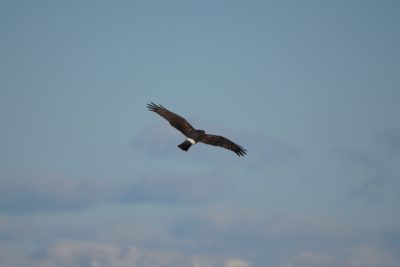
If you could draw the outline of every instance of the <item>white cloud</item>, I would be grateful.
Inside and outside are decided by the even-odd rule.
[[[400,259],[392,255],[392,254],[380,247],[371,245],[362,245],[356,247],[352,249],[350,258],[344,262],[350,267],[374,267],[378,266],[383,267],[393,267],[400,266]]]
[[[260,267],[264,266],[285,267],[395,267],[400,265],[400,259],[388,248],[379,246],[377,241],[365,235],[358,236],[356,229],[339,225],[323,219],[289,215],[267,215],[255,210],[229,211],[216,209],[211,212],[207,211],[197,217],[192,214],[192,220],[176,224],[172,232],[167,229],[156,229],[150,225],[146,228],[121,227],[115,224],[107,225],[108,236],[102,236],[97,232],[104,232],[104,226],[95,228],[92,233],[79,237],[90,241],[64,240],[69,235],[57,236],[39,244],[52,244],[32,256],[26,255],[23,247],[37,240],[28,234],[25,240],[14,240],[9,247],[5,246],[7,239],[0,243],[0,266],[17,267],[23,266],[46,267],[62,267],[70,266],[85,267],[89,266],[100,267],[162,267],[166,266],[211,267]],[[10,228],[11,219],[3,216],[0,220],[3,232],[21,230]]]
[[[301,267],[305,266],[312,267],[375,267],[395,267],[400,265],[400,259],[382,248],[374,245],[359,245],[352,247],[348,247],[345,252],[340,253],[308,251],[302,252],[296,256],[291,260],[287,261],[283,264],[279,267]]]
[[[304,238],[309,240],[315,238],[328,238],[333,237],[342,238],[350,235],[351,229],[345,225],[339,224],[324,218],[308,216],[298,214],[266,213],[256,209],[243,209],[239,210],[227,209],[208,209],[205,213],[194,215],[181,223],[186,227],[179,228],[182,225],[178,225],[178,233],[182,230],[184,235],[190,232],[194,234],[201,233],[217,238],[230,232],[231,238],[235,237],[243,242],[247,240],[257,240],[263,242],[269,242],[273,239],[299,239]]]
[[[189,266],[189,261],[181,253],[174,251],[146,250],[135,247],[123,247],[111,244],[103,244],[94,242],[74,241],[64,241],[57,244],[51,245],[43,254],[39,259],[33,259],[36,266],[57,267],[69,266],[84,267],[88,266],[93,267],[140,267]]]
[[[250,267],[250,263],[244,260],[240,259],[229,259],[231,260],[227,260],[225,264],[225,267]]]
[[[336,260],[330,256],[328,255],[323,254],[310,251],[306,251],[301,253],[297,256],[292,261],[284,263],[281,267],[301,267],[305,266],[310,267],[327,267],[336,266]]]
[[[0,246],[0,266],[15,267],[29,266],[40,267],[67,267],[71,266],[78,267],[173,267],[239,267],[250,267],[250,263],[240,258],[228,258],[221,256],[204,256],[185,254],[176,250],[166,250],[146,249],[135,246],[124,247],[116,244],[109,244],[87,241],[61,241],[51,245],[40,254],[33,256],[28,256],[20,254],[10,254],[10,250]]]

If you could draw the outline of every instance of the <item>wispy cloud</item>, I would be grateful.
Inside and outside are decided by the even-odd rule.
[[[237,158],[232,152],[224,150],[220,148],[211,147],[201,144],[192,151],[188,156],[196,162],[206,163],[216,168],[220,167],[221,169],[242,168],[252,171],[264,168],[281,168],[286,167],[301,157],[301,151],[293,145],[265,133],[257,133],[239,132],[236,138],[229,137],[234,141],[243,146],[248,152],[246,156],[242,158]],[[221,131],[219,132],[235,132],[229,130]]]
[[[147,202],[163,204],[197,204],[212,203],[224,194],[232,185],[232,183],[226,175],[218,173],[204,173],[192,174],[171,173],[167,174],[164,174],[144,176],[133,183],[121,196],[120,201],[129,202]]]
[[[62,212],[87,208],[106,203],[126,202],[131,203],[153,203],[174,205],[178,204],[187,205],[212,203],[220,198],[233,184],[226,174],[217,172],[187,173],[155,173],[134,177],[130,180],[126,179],[78,179],[42,176],[12,178],[14,179],[1,178],[2,184],[0,191],[0,211],[8,213]]]
[[[318,267],[374,267],[378,266],[387,267],[394,267],[400,265],[400,258],[391,254],[380,246],[372,245],[363,245],[359,245],[348,248],[347,251],[336,254],[324,252],[312,251],[305,251],[300,253],[296,256],[282,264],[278,267],[303,267],[301,266]]]
[[[381,200],[396,199],[398,194],[394,188],[398,188],[399,185],[396,172],[398,171],[398,163],[394,160],[390,160],[377,149],[370,149],[351,147],[347,147],[334,150],[335,157],[339,159],[342,164],[345,164],[346,168],[342,168],[348,172],[342,175],[349,176],[349,180],[354,183],[349,192],[352,196],[361,197],[372,201]],[[355,172],[359,176],[358,180],[350,178]]]
[[[136,247],[121,247],[117,245],[92,242],[63,241],[59,243],[51,245],[40,255],[33,261],[39,266],[73,266],[82,267],[87,266],[122,267],[126,266],[151,267],[176,266],[190,266],[190,260],[185,258],[183,255],[178,252],[172,251],[143,250]]]
[[[254,266],[288,266],[292,267],[311,266],[342,267],[381,266],[393,267],[400,265],[400,258],[393,252],[397,251],[381,245],[381,239],[377,239],[374,235],[349,225],[338,224],[333,221],[323,218],[309,216],[289,214],[264,214],[254,210],[231,211],[227,210],[215,210],[206,212],[197,218],[193,217],[179,225],[174,229],[177,239],[183,239],[187,246],[192,246],[192,250],[196,251],[200,250],[209,251],[233,252],[241,257],[250,259]],[[188,242],[193,239],[196,242]]]
[[[248,169],[257,169],[265,167],[280,167],[285,166],[297,158],[301,155],[300,151],[293,145],[264,133],[250,133],[224,128],[220,126],[210,127],[216,130],[214,134],[220,134],[243,146],[248,150],[248,154],[244,158],[240,158],[240,161],[236,161],[236,156],[233,152],[203,144],[198,144],[191,148],[189,152],[183,152],[176,146],[181,143],[186,137],[166,123],[166,125],[153,125],[146,128],[136,135],[133,141],[134,147],[143,151],[148,155],[155,158],[170,158],[178,155],[177,153],[185,153],[183,155],[194,162],[199,164],[206,163],[214,168],[239,167],[244,167]],[[230,135],[227,133],[236,133],[236,135]]]
[[[2,186],[0,189],[0,210],[4,212],[25,212],[48,211],[61,211],[85,208],[103,201],[110,200],[114,194],[123,188],[120,184],[102,179],[74,179],[45,176],[33,176],[29,177],[18,177],[8,178],[2,177]]]
[[[176,242],[182,242],[186,248],[192,251],[219,251],[222,253],[232,252],[241,257],[252,259],[256,262],[264,262],[270,264],[281,259],[277,256],[283,253],[286,255],[293,255],[297,252],[299,248],[319,249],[324,248],[330,250],[334,247],[347,246],[356,238],[352,228],[321,218],[301,215],[268,213],[264,213],[259,210],[232,210],[216,209],[214,210],[209,210],[204,213],[191,216],[174,226],[171,230]]]
[[[243,259],[236,257],[197,255],[185,254],[177,250],[167,250],[148,249],[135,246],[122,246],[114,244],[88,241],[72,241],[64,240],[50,245],[41,252],[31,256],[16,254],[4,247],[0,247],[0,265],[12,267],[32,266],[37,267],[65,267],[69,266],[84,267],[90,266],[97,267],[170,267],[251,267],[250,263]]]
[[[14,267],[27,265],[32,266],[130,266],[145,267],[182,266],[205,267],[260,267],[264,266],[285,267],[317,266],[334,267],[341,266],[345,267],[378,266],[393,267],[398,265],[400,261],[393,248],[396,244],[388,243],[382,245],[382,236],[376,236],[352,226],[340,224],[325,218],[315,217],[298,214],[267,213],[256,209],[228,209],[221,207],[197,209],[182,216],[173,217],[169,223],[162,223],[155,225],[134,223],[127,221],[103,225],[96,222],[80,226],[78,237],[72,225],[65,224],[61,227],[70,227],[68,235],[61,235],[56,232],[44,242],[39,242],[42,249],[32,254],[28,254],[19,246],[7,245],[6,239],[0,242],[0,254],[5,256],[0,258],[0,265]],[[1,223],[3,231],[20,231],[10,226],[14,223],[13,219],[2,216]],[[28,234],[20,244],[38,241]],[[41,232],[46,226],[37,225],[31,231]],[[56,224],[51,227],[60,229]]]

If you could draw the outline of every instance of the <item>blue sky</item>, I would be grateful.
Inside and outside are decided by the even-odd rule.
[[[391,267],[400,266],[400,214],[397,209],[400,198],[400,33],[399,2],[394,1],[26,1],[0,1],[0,265],[13,267],[28,266],[116,266],[153,267],[176,266],[209,267],[298,267],[302,266]],[[175,147],[185,138],[158,115],[145,110],[150,100],[186,117],[196,127],[228,137],[248,149],[248,155],[242,158],[229,151],[199,144],[186,153]]]

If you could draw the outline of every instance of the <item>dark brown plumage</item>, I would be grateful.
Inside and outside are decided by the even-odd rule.
[[[211,145],[225,148],[234,152],[239,156],[243,156],[248,152],[243,147],[236,144],[230,140],[222,136],[214,135],[205,133],[205,131],[201,130],[197,130],[191,125],[185,119],[178,115],[170,111],[161,105],[157,105],[152,102],[147,105],[148,109],[158,114],[167,120],[171,125],[184,134],[187,138],[184,142],[178,145],[182,150],[187,151],[194,143],[200,142]]]
[[[189,137],[188,135],[194,130],[195,130],[185,119],[178,115],[168,110],[162,106],[161,105],[157,105],[152,102],[151,103],[147,105],[148,109],[151,111],[155,112],[161,116],[168,121],[174,127],[184,134],[185,136]]]
[[[206,135],[206,136],[201,139],[200,142],[211,145],[215,146],[219,146],[230,150],[234,152],[239,156],[244,156],[246,153],[246,149],[236,144],[230,140],[222,136],[207,134]]]

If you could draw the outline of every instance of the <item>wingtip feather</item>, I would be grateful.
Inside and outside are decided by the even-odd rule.
[[[241,156],[245,156],[247,154],[247,150],[242,147],[238,147],[240,148],[236,151],[235,152],[239,157]]]
[[[148,104],[147,105],[148,110],[152,111],[156,111],[156,110],[158,107],[155,103],[151,102]]]

